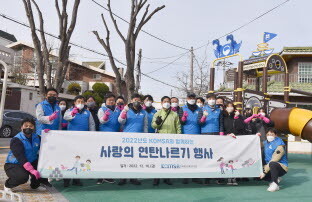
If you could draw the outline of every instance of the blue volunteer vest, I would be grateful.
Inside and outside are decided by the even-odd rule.
[[[146,113],[148,118],[148,133],[155,133],[155,129],[153,128],[152,127],[152,122],[154,115],[157,111],[158,110],[154,109],[153,110],[152,109],[150,113],[149,113],[145,110]]]
[[[73,131],[89,131],[89,118],[91,114],[88,110],[84,109],[82,111],[76,114],[74,118],[70,121],[69,120],[68,129],[66,130]],[[70,112],[74,109],[72,108],[71,107]]]
[[[128,109],[130,110],[127,113],[127,117],[126,122],[124,126],[123,132],[144,133],[144,122],[145,116],[147,116],[145,111],[143,110],[136,114],[135,113],[132,109]]]
[[[40,122],[38,121],[40,120],[36,120],[36,128],[37,134],[40,134],[41,136],[41,131],[45,129],[55,130],[59,130],[60,124],[61,114],[61,110],[57,104],[54,104],[52,108],[52,105],[46,100],[45,100],[41,102],[37,105],[41,105],[43,109],[44,113],[44,116],[48,116],[52,115],[55,111],[59,111],[58,116],[55,120],[52,121],[52,124],[44,124]]]
[[[198,123],[198,114],[200,110],[198,107],[193,113],[187,106],[182,106],[183,112],[187,112],[188,114],[187,120],[185,124],[183,125],[182,126],[182,134],[200,134],[201,132],[201,128],[199,124]]]
[[[266,141],[268,140],[263,141],[264,149],[265,161],[267,165],[271,160],[272,158],[272,156],[277,147],[281,145],[285,145],[285,144],[281,138],[277,137],[275,137],[275,139],[271,142]],[[285,153],[279,161],[279,163],[281,163],[285,165],[286,166],[288,166],[288,161]]]
[[[109,111],[110,113],[108,122],[104,123],[105,124],[100,124],[100,131],[109,132],[119,132],[120,130],[120,123],[118,122],[118,118],[121,112],[122,111],[118,108],[116,106],[114,111],[104,106],[102,107],[101,108],[105,114],[106,111]]]
[[[20,139],[24,146],[25,156],[28,162],[32,163],[38,159],[38,152],[40,148],[40,139],[38,135],[34,133],[32,135],[32,143],[30,143],[23,133],[24,132],[20,132],[13,138],[17,138]],[[6,163],[19,164],[19,163],[15,156],[14,156],[12,151],[10,150],[7,157],[6,162]]]
[[[201,133],[209,133],[220,132],[220,122],[219,124],[221,109],[219,108],[211,108],[210,106],[206,105],[202,108],[203,112],[207,111],[208,112],[208,116],[206,118],[206,122],[202,125],[201,129]]]

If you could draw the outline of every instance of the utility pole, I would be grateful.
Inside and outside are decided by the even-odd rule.
[[[193,67],[194,61],[193,62],[194,58],[193,47],[191,47],[190,53],[191,51],[191,56],[190,71],[190,91],[193,92],[194,92],[193,79],[194,81],[194,65]]]
[[[141,63],[142,53],[142,49],[140,49],[139,52],[138,56],[138,60],[136,70],[137,71],[136,76],[135,91],[137,94],[140,88],[141,76]]]

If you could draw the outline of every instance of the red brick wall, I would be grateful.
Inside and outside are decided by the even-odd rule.
[[[22,57],[21,62],[22,67],[21,72],[24,73],[30,73],[34,70],[31,69],[33,68],[32,63],[36,62],[33,60],[34,56],[34,50],[31,48],[27,47],[23,47],[22,52]]]

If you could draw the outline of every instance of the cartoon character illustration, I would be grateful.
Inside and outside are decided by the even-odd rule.
[[[88,159],[86,162],[85,167],[86,167],[86,171],[91,171],[91,160]]]
[[[243,162],[242,167],[248,167],[254,164],[255,162],[256,161],[251,158],[247,159],[249,160],[244,161],[244,164]]]
[[[220,164],[219,167],[220,165],[221,174],[225,174],[224,168],[225,166],[224,159],[222,156],[221,158],[216,161],[221,163]]]
[[[49,165],[48,170],[53,170],[54,169],[51,165],[50,167]]]
[[[232,172],[233,175],[233,171],[235,170],[233,163],[235,162],[232,160],[231,159],[228,163],[228,167]]]
[[[69,168],[64,166],[65,165],[61,165],[61,169],[63,170],[67,170]]]
[[[78,169],[80,165],[80,161],[79,163],[80,159],[80,156],[76,156],[75,159],[76,160],[72,168],[71,169],[67,169],[67,171],[75,171],[76,175],[78,174]]]

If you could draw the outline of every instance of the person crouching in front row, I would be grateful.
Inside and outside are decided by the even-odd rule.
[[[41,178],[40,174],[37,170],[38,158],[38,154],[40,147],[41,138],[35,132],[35,128],[36,122],[32,119],[27,119],[22,120],[21,129],[22,131],[12,138],[10,144],[10,150],[7,157],[4,167],[4,169],[8,178],[5,182],[4,189],[5,192],[12,192],[12,188],[19,186],[19,185],[27,183],[30,175],[31,181],[30,186],[33,190],[39,188],[40,184],[43,184],[47,186],[52,187],[47,178]]]

